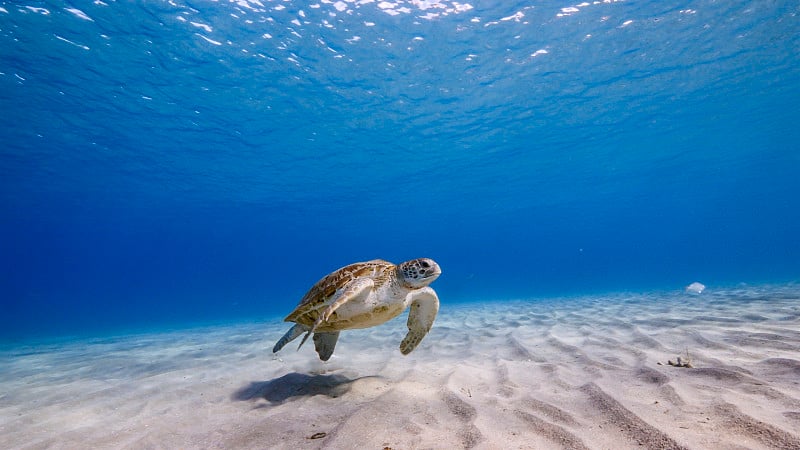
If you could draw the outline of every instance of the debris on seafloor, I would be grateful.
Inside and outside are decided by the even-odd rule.
[[[701,283],[697,282],[694,282],[685,287],[685,292],[698,295],[702,293],[706,288],[706,286]]]
[[[693,368],[692,364],[690,359],[683,360],[679,355],[676,360],[676,362],[671,361],[673,360],[668,360],[668,365],[676,367],[689,368]]]
[[[689,354],[688,349],[686,349],[686,357],[685,359],[680,356],[677,356],[676,361],[670,360],[669,359],[666,364],[674,367],[687,368],[693,368],[691,356],[690,358]],[[664,365],[660,362],[657,362],[658,365]]]

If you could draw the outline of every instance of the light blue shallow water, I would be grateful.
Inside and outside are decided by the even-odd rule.
[[[444,273],[434,285],[444,302],[555,296],[623,290],[679,289],[694,280],[713,286],[796,280],[800,271],[800,127],[800,7],[792,1],[672,1],[557,3],[548,2],[318,1],[0,1],[0,337],[6,340],[29,336],[111,332],[128,327],[175,326],[200,321],[271,317],[287,313],[316,279],[347,263],[379,257],[397,262],[424,255],[438,260]]]

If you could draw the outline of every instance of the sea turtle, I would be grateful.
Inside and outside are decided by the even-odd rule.
[[[439,308],[439,301],[436,292],[428,286],[442,273],[439,265],[431,259],[421,258],[404,262],[398,265],[379,259],[352,264],[341,268],[321,279],[306,293],[295,310],[286,317],[284,321],[296,323],[274,346],[273,353],[277,352],[289,342],[306,333],[298,349],[302,346],[312,332],[316,350],[321,360],[327,361],[333,353],[340,331],[344,330],[366,328],[381,324],[397,316],[410,305],[411,307],[407,321],[408,333],[400,345],[401,354],[408,354],[415,348],[431,328]]]

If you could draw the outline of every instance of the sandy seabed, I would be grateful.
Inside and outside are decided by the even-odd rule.
[[[271,347],[289,327],[280,321],[54,344],[0,348],[0,447],[12,449],[77,448],[220,448],[443,449],[466,448],[493,449],[572,449],[683,448],[706,449],[800,449],[800,287],[792,285],[710,291],[696,296],[680,293],[634,294],[539,301],[492,302],[455,306],[444,304],[430,334],[411,355],[403,357],[397,348],[405,332],[405,316],[376,328],[342,333],[334,357],[324,364],[318,360],[311,342],[296,352],[296,341],[274,356]],[[691,362],[691,368],[670,366],[680,357]]]

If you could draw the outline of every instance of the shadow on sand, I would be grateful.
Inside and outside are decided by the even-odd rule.
[[[232,400],[245,401],[255,400],[262,398],[274,405],[278,405],[294,397],[308,397],[318,395],[324,395],[334,398],[339,397],[349,391],[352,383],[360,378],[351,379],[340,374],[324,375],[310,375],[298,373],[290,373],[272,380],[252,382],[248,385],[237,390],[232,396]]]

